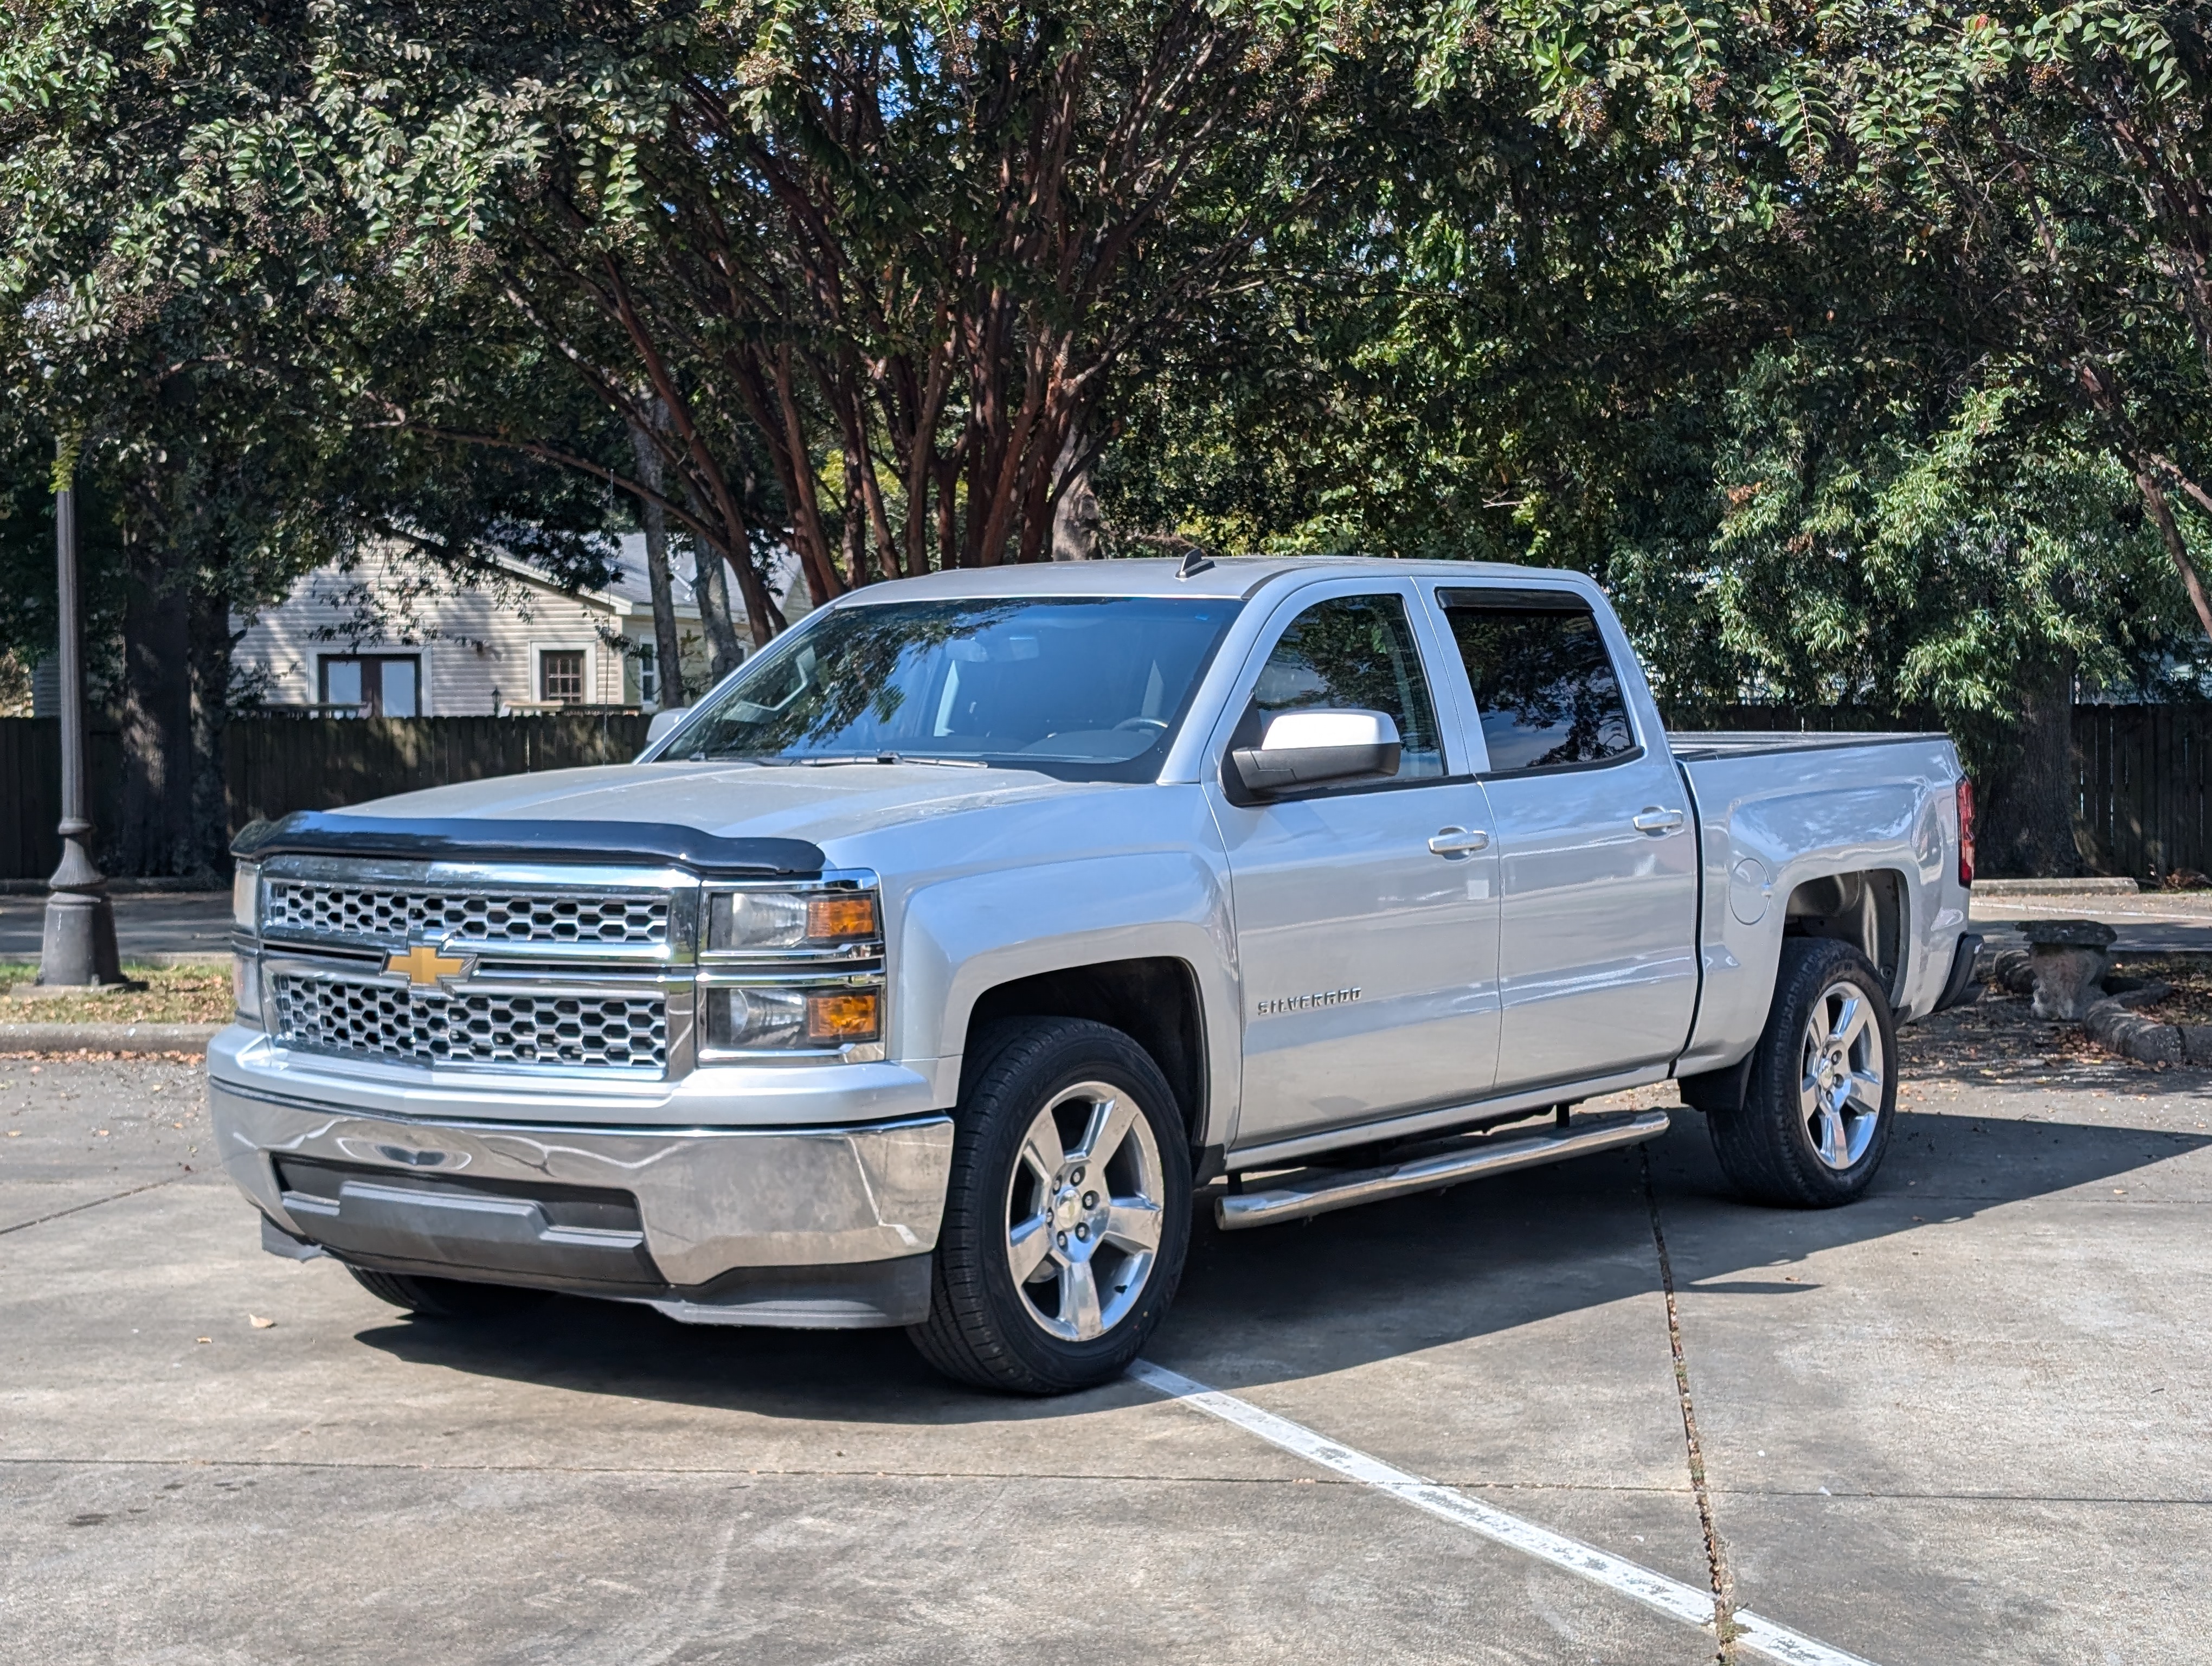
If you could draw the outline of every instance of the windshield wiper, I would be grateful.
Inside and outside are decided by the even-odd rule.
[[[985,760],[915,755],[886,751],[881,753],[822,756],[795,758],[787,761],[810,767],[825,767],[862,764],[910,764],[960,768],[987,769],[991,766]]]

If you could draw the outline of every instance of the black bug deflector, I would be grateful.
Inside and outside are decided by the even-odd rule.
[[[380,857],[410,860],[574,861],[605,864],[643,861],[680,866],[708,877],[745,878],[811,877],[823,873],[826,860],[820,848],[805,840],[764,837],[727,838],[680,824],[579,820],[526,820],[491,818],[401,820],[322,812],[299,812],[274,823],[247,829],[231,847],[234,856],[255,861],[278,855]]]

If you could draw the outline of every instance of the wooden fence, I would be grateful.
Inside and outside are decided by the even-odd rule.
[[[61,853],[58,834],[60,750],[58,719],[0,719],[0,879],[46,879],[58,864]],[[123,759],[120,734],[114,728],[94,727],[87,738],[88,809],[95,828],[113,828],[118,821]]]
[[[2099,872],[2149,881],[2181,870],[2212,871],[2212,705],[2077,706],[2074,713],[2074,738],[2078,772],[2077,836],[2086,857]]]
[[[630,760],[644,745],[649,718],[626,714],[535,714],[527,716],[396,719],[240,718],[227,727],[225,753],[228,820],[234,834],[256,818],[276,818],[295,810],[333,808],[424,787],[499,775]],[[59,861],[59,722],[52,719],[0,719],[0,879],[45,879]],[[118,817],[123,759],[119,733],[95,727],[88,739],[91,810],[96,830],[112,830]]]
[[[644,747],[649,719],[645,716],[535,714],[518,717],[343,718],[281,718],[234,721],[226,730],[227,798],[233,831],[256,818],[275,819],[296,809],[324,810],[447,783],[584,765],[627,763]]]
[[[402,719],[242,718],[228,725],[226,753],[229,820],[234,832],[257,817],[275,818],[296,809],[326,809],[444,783],[580,765],[625,762],[643,747],[648,719],[641,715],[540,715]],[[2212,705],[2077,706],[2073,719],[2079,783],[2076,825],[2082,849],[2096,871],[2149,880],[2181,868],[2212,872]],[[0,879],[44,879],[58,861],[58,724],[50,718],[0,720]],[[1680,727],[1823,731],[1893,728],[1898,721],[1855,708],[1732,707],[1680,714]],[[89,775],[94,824],[106,830],[116,825],[123,763],[119,734],[96,726],[90,735]]]

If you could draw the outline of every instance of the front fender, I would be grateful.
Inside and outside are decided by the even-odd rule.
[[[978,1000],[993,987],[1040,974],[1110,961],[1169,957],[1188,964],[1196,982],[1207,1050],[1209,1143],[1218,1143],[1232,1122],[1238,1089],[1239,1005],[1227,890],[1222,874],[1195,851],[1164,850],[1114,855],[1090,855],[951,878],[915,889],[907,897],[897,949],[898,985],[893,1007],[895,1055],[918,1067],[932,1059],[939,1103],[954,1103],[969,1020]]]

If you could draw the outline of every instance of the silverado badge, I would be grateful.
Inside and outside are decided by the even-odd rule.
[[[471,963],[466,958],[443,955],[440,945],[416,944],[404,952],[392,954],[387,962],[387,972],[404,974],[415,988],[428,988],[440,985],[448,979],[463,976],[471,970]]]

